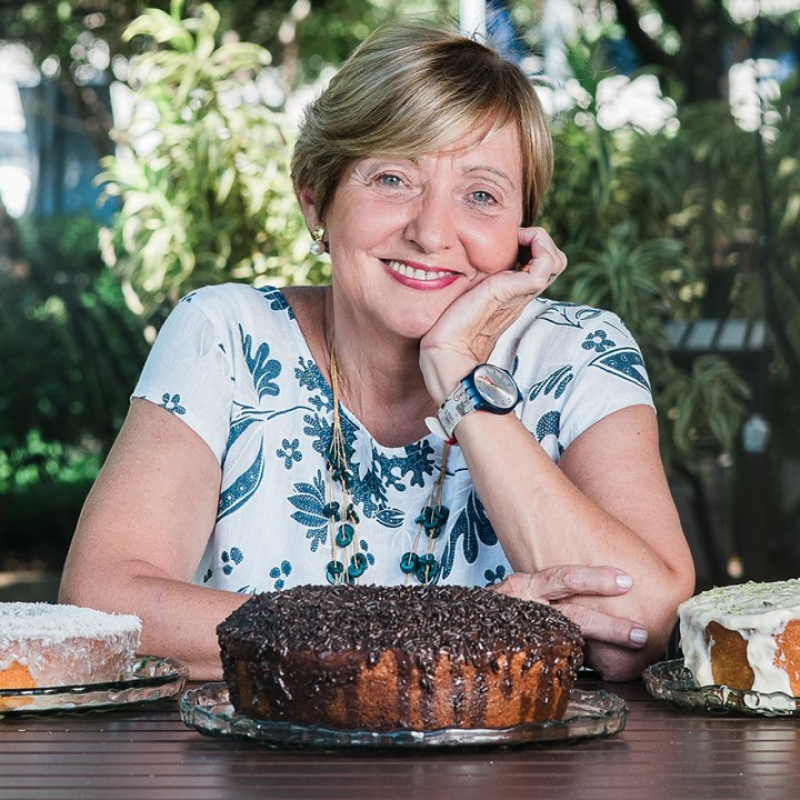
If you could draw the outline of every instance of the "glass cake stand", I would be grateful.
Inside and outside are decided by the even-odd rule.
[[[644,670],[642,677],[646,688],[653,697],[670,702],[682,708],[720,713],[735,712],[753,715],[770,716],[800,716],[800,699],[783,693],[763,693],[750,690],[740,690],[718,685],[698,687],[694,682],[690,670],[685,667],[682,659],[658,662]]]
[[[104,709],[136,703],[155,701],[173,697],[182,691],[188,678],[188,668],[177,660],[150,656],[140,656],[131,663],[128,677],[122,680],[109,682],[15,690],[10,689],[0,690],[0,715]]]
[[[502,729],[474,729],[448,728],[426,731],[403,729],[386,732],[363,730],[342,730],[255,719],[236,713],[230,702],[227,687],[222,681],[187,691],[179,701],[180,714],[185,724],[205,735],[251,739],[274,747],[357,748],[405,748],[507,746],[562,742],[575,742],[589,738],[612,735],[624,729],[629,713],[628,707],[617,695],[604,691],[573,691],[568,709],[562,719],[539,723],[530,723]]]

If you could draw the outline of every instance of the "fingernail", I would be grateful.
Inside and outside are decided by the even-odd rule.
[[[648,633],[646,630],[637,628],[632,630],[630,634],[630,638],[631,642],[637,645],[642,645],[646,644],[648,637]]]
[[[632,586],[632,579],[629,575],[621,574],[616,577],[616,582],[617,586],[621,589],[630,589]]]

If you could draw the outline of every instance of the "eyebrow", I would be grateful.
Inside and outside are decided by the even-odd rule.
[[[495,167],[488,165],[476,164],[478,165],[469,165],[462,168],[462,173],[467,174],[474,171],[486,171],[498,176],[508,182],[513,187],[515,187],[515,183],[507,173]]]
[[[477,164],[466,165],[461,168],[461,172],[465,175],[475,171],[486,171],[495,175],[505,180],[512,188],[516,188],[516,185],[510,176],[502,170],[490,165]],[[383,158],[372,156],[366,157],[375,161],[379,164],[383,162],[400,161],[407,161],[417,167],[419,167],[420,157],[416,156],[403,157],[395,159],[391,158]]]

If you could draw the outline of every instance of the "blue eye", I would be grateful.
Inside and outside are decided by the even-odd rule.
[[[402,185],[401,179],[396,175],[387,173],[382,175],[378,176],[377,180],[381,185],[386,186],[392,188],[398,187]]]
[[[488,192],[481,190],[472,193],[472,197],[473,201],[479,204],[490,204],[495,202],[495,197]]]

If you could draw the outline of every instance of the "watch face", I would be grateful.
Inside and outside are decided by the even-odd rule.
[[[517,403],[519,399],[519,391],[515,382],[508,372],[498,367],[486,363],[477,367],[472,375],[476,390],[482,399],[491,406],[499,410],[511,410]]]

